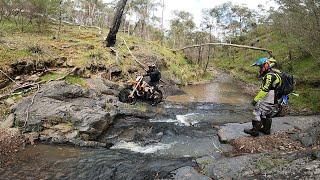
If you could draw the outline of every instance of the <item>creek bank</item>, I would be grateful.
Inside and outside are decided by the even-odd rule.
[[[22,127],[25,133],[33,133],[34,140],[40,140],[55,143],[69,143],[82,146],[109,146],[107,142],[95,142],[113,123],[118,117],[125,117],[150,118],[156,114],[151,110],[141,109],[137,106],[130,106],[118,101],[117,94],[122,87],[110,81],[102,79],[90,79],[88,82],[88,88],[84,88],[80,86],[69,84],[63,81],[58,81],[50,82],[42,87],[35,94],[24,99],[10,108],[12,113],[10,116],[13,121],[11,124]]]
[[[214,179],[275,179],[311,179],[318,179],[320,176],[320,163],[319,159],[320,149],[320,120],[320,116],[294,116],[292,117],[286,117],[274,118],[271,135],[261,135],[258,137],[251,137],[244,133],[242,129],[251,127],[251,123],[229,123],[219,127],[219,134],[220,139],[231,144],[234,150],[225,153],[227,158],[216,159],[208,156],[196,159],[198,164],[204,174]]]
[[[206,176],[208,176],[214,179],[298,179],[304,179],[308,180],[319,179],[320,175],[320,163],[319,159],[315,159],[313,153],[309,151],[302,151],[298,152],[291,152],[287,153],[279,152],[252,154],[250,154],[221,159],[217,160],[210,157],[202,158],[197,160],[198,163],[203,170]]]

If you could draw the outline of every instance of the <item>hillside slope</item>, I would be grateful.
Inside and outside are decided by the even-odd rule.
[[[23,73],[32,74],[28,71],[36,71],[54,64],[60,67],[72,67],[74,66],[86,68],[86,70],[105,69],[109,69],[116,66],[122,70],[121,77],[126,78],[134,72],[143,71],[134,60],[127,48],[131,48],[132,54],[144,64],[153,63],[157,64],[164,74],[168,75],[180,83],[184,83],[201,79],[197,73],[196,66],[190,65],[186,59],[180,54],[175,54],[163,45],[158,42],[144,41],[135,36],[131,36],[119,32],[116,46],[112,49],[104,47],[104,38],[108,32],[106,31],[102,32],[98,29],[64,25],[61,30],[61,34],[58,34],[58,26],[54,24],[44,24],[41,28],[31,25],[22,32],[16,27],[14,23],[6,22],[1,26],[0,43],[0,61],[1,69],[14,77],[24,72],[14,72],[14,67],[20,71],[26,71]],[[27,68],[15,67],[28,63]],[[28,66],[37,66],[34,68],[28,69]],[[4,78],[2,73],[1,79]]]
[[[164,85],[173,86],[176,84],[183,84],[194,81],[199,81],[210,76],[204,77],[197,70],[197,66],[189,63],[182,54],[175,54],[164,45],[159,42],[144,41],[137,37],[128,35],[124,33],[118,33],[116,46],[112,48],[107,48],[104,43],[104,38],[108,32],[106,30],[102,32],[96,28],[89,28],[78,26],[62,25],[59,35],[59,26],[53,23],[46,23],[39,26],[35,22],[25,27],[23,33],[13,22],[3,21],[0,27],[0,97],[9,93],[13,90],[22,85],[40,81],[48,81],[57,79],[65,76],[77,66],[77,71],[73,73],[73,76],[67,76],[66,81],[72,84],[77,84],[81,86],[86,86],[86,82],[84,79],[89,77],[100,76],[118,83],[126,82],[130,78],[134,78],[138,74],[145,74],[144,70],[135,62],[136,58],[146,66],[151,63],[156,64],[162,73],[162,78],[164,81]],[[4,119],[8,115],[9,111],[10,102],[6,103],[0,102],[0,119]],[[6,101],[17,101],[22,98],[19,94]]]

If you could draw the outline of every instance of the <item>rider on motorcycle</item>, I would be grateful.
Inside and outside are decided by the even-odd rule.
[[[150,77],[149,86],[151,86],[155,89],[151,92],[151,97],[150,97],[152,100],[152,105],[154,105],[154,91],[158,89],[158,85],[160,81],[161,77],[161,75],[160,71],[156,68],[155,64],[151,64],[149,65],[148,66],[149,69],[148,69],[146,74],[143,76],[148,76]]]
[[[259,136],[259,131],[267,135],[269,135],[271,131],[272,118],[272,114],[276,111],[277,107],[277,99],[278,99],[276,91],[280,86],[282,82],[280,75],[280,70],[275,68],[275,59],[271,58],[261,58],[255,62],[252,66],[260,66],[260,76],[264,78],[260,86],[260,90],[252,102],[252,105],[255,106],[253,113],[255,117],[252,121],[253,129],[244,129],[244,132],[254,137]]]

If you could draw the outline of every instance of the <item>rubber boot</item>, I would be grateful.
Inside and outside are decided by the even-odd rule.
[[[262,125],[262,121],[258,121],[252,120],[252,124],[253,128],[251,129],[244,129],[244,132],[251,135],[252,136],[256,137],[259,136],[259,132],[261,129]]]
[[[272,118],[263,118],[261,119],[263,126],[263,128],[259,131],[265,134],[266,135],[270,135],[271,131]]]

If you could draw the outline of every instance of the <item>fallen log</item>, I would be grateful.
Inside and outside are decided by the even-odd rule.
[[[235,44],[223,43],[206,43],[202,44],[194,45],[184,47],[179,49],[171,49],[171,51],[175,53],[175,52],[184,50],[186,49],[199,47],[211,45],[215,45],[230,46],[234,47],[250,49],[263,51],[268,53],[271,56],[269,57],[273,57],[273,56],[272,52],[274,51],[265,48],[261,48],[252,46],[242,45]]]

